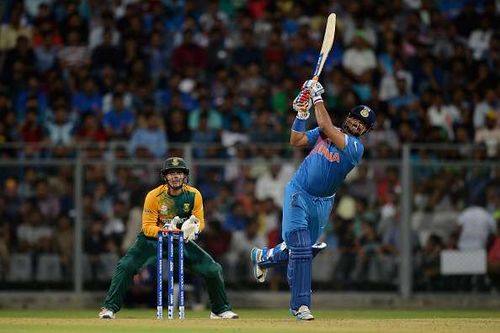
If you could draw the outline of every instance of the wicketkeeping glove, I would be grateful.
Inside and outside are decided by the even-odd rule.
[[[314,80],[308,80],[306,81],[305,81],[302,87],[302,89],[308,90],[310,92],[312,99],[313,103],[315,104],[319,102],[323,102],[322,96],[321,96],[325,91],[323,87],[318,81]]]
[[[302,89],[293,102],[293,109],[297,112],[297,116],[295,116],[299,119],[304,120],[308,119],[310,115],[309,111],[312,105],[311,100],[311,95],[310,91],[306,89]]]
[[[191,217],[185,221],[182,225],[181,230],[183,231],[184,235],[184,240],[186,243],[192,240],[196,240],[199,233],[199,220],[193,215],[191,215]]]
[[[178,216],[175,216],[175,217],[168,221],[164,224],[163,229],[167,229],[170,230],[178,228],[178,226],[182,223],[182,219]]]

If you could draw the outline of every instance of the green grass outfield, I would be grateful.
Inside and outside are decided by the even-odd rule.
[[[376,332],[391,333],[420,332],[424,333],[449,332],[471,333],[482,332],[500,333],[500,311],[490,310],[339,310],[314,310],[316,320],[309,322],[300,322],[291,317],[286,310],[238,310],[241,320],[207,320],[209,311],[186,311],[187,320],[181,321],[177,319],[172,321],[165,319],[161,321],[155,319],[155,309],[142,310],[124,310],[119,313],[118,320],[96,320],[97,310],[0,310],[0,333],[127,333],[131,332],[152,333],[168,332],[201,333],[219,332],[224,333],[267,333],[271,332],[290,333],[341,332]]]

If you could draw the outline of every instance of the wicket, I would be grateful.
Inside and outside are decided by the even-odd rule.
[[[157,319],[163,319],[163,238],[167,236],[167,248],[168,252],[167,257],[167,305],[168,319],[173,319],[174,315],[174,257],[173,253],[174,249],[174,233],[178,234],[178,272],[179,298],[178,302],[179,312],[179,319],[185,319],[184,288],[184,236],[182,231],[178,230],[170,230],[166,232],[159,232],[158,236],[157,253]]]

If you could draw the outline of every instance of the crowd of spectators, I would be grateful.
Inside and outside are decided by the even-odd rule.
[[[311,75],[321,46],[326,15],[334,11],[338,16],[334,48],[320,78],[326,90],[325,101],[337,125],[349,109],[362,102],[377,111],[377,128],[364,138],[366,160],[395,160],[405,143],[455,143],[465,145],[446,154],[458,160],[498,161],[500,142],[500,23],[498,1],[395,0],[387,1],[284,1],[106,0],[44,0],[20,1],[9,0],[0,2],[0,154],[2,161],[31,158],[73,158],[79,146],[84,156],[107,162],[85,166],[83,178],[84,248],[88,262],[88,279],[109,279],[110,266],[132,242],[140,227],[140,212],[145,191],[158,181],[156,163],[110,167],[109,162],[124,158],[158,161],[170,155],[183,155],[177,144],[193,143],[189,159],[193,164],[194,183],[203,193],[208,227],[199,241],[217,259],[223,261],[230,281],[249,280],[248,252],[252,245],[273,245],[280,241],[282,191],[295,167],[272,159],[294,157],[286,144],[294,115],[289,109],[301,83]],[[329,245],[328,255],[317,259],[323,269],[315,270],[316,280],[333,281],[339,288],[366,285],[366,280],[392,286],[396,283],[399,246],[399,164],[385,165],[368,163],[354,171],[338,194],[330,228],[324,238]],[[494,216],[499,220],[500,198],[500,167],[448,168],[433,165],[414,170],[415,279],[419,288],[430,289],[447,284],[439,279],[439,252],[446,248],[459,248],[467,225],[482,215],[484,235],[475,246],[486,249],[491,244],[491,267],[500,267],[499,241],[487,242],[495,232]],[[0,280],[7,278],[9,263],[17,253],[58,254],[62,278],[71,271],[74,209],[74,174],[71,166],[14,168],[0,165]],[[414,161],[436,162],[441,152],[421,148],[412,153]],[[223,164],[197,165],[198,160],[215,158]],[[284,280],[279,272],[271,276],[273,289]],[[109,150],[109,143],[119,143],[118,148]],[[47,149],[35,143],[50,144]],[[476,142],[476,149],[465,146]]]

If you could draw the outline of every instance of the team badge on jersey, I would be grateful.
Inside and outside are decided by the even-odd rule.
[[[168,215],[168,213],[169,209],[167,205],[162,205],[159,210],[159,213],[162,215]]]
[[[184,203],[183,207],[183,211],[185,212],[189,212],[190,210],[190,204],[188,203]]]

